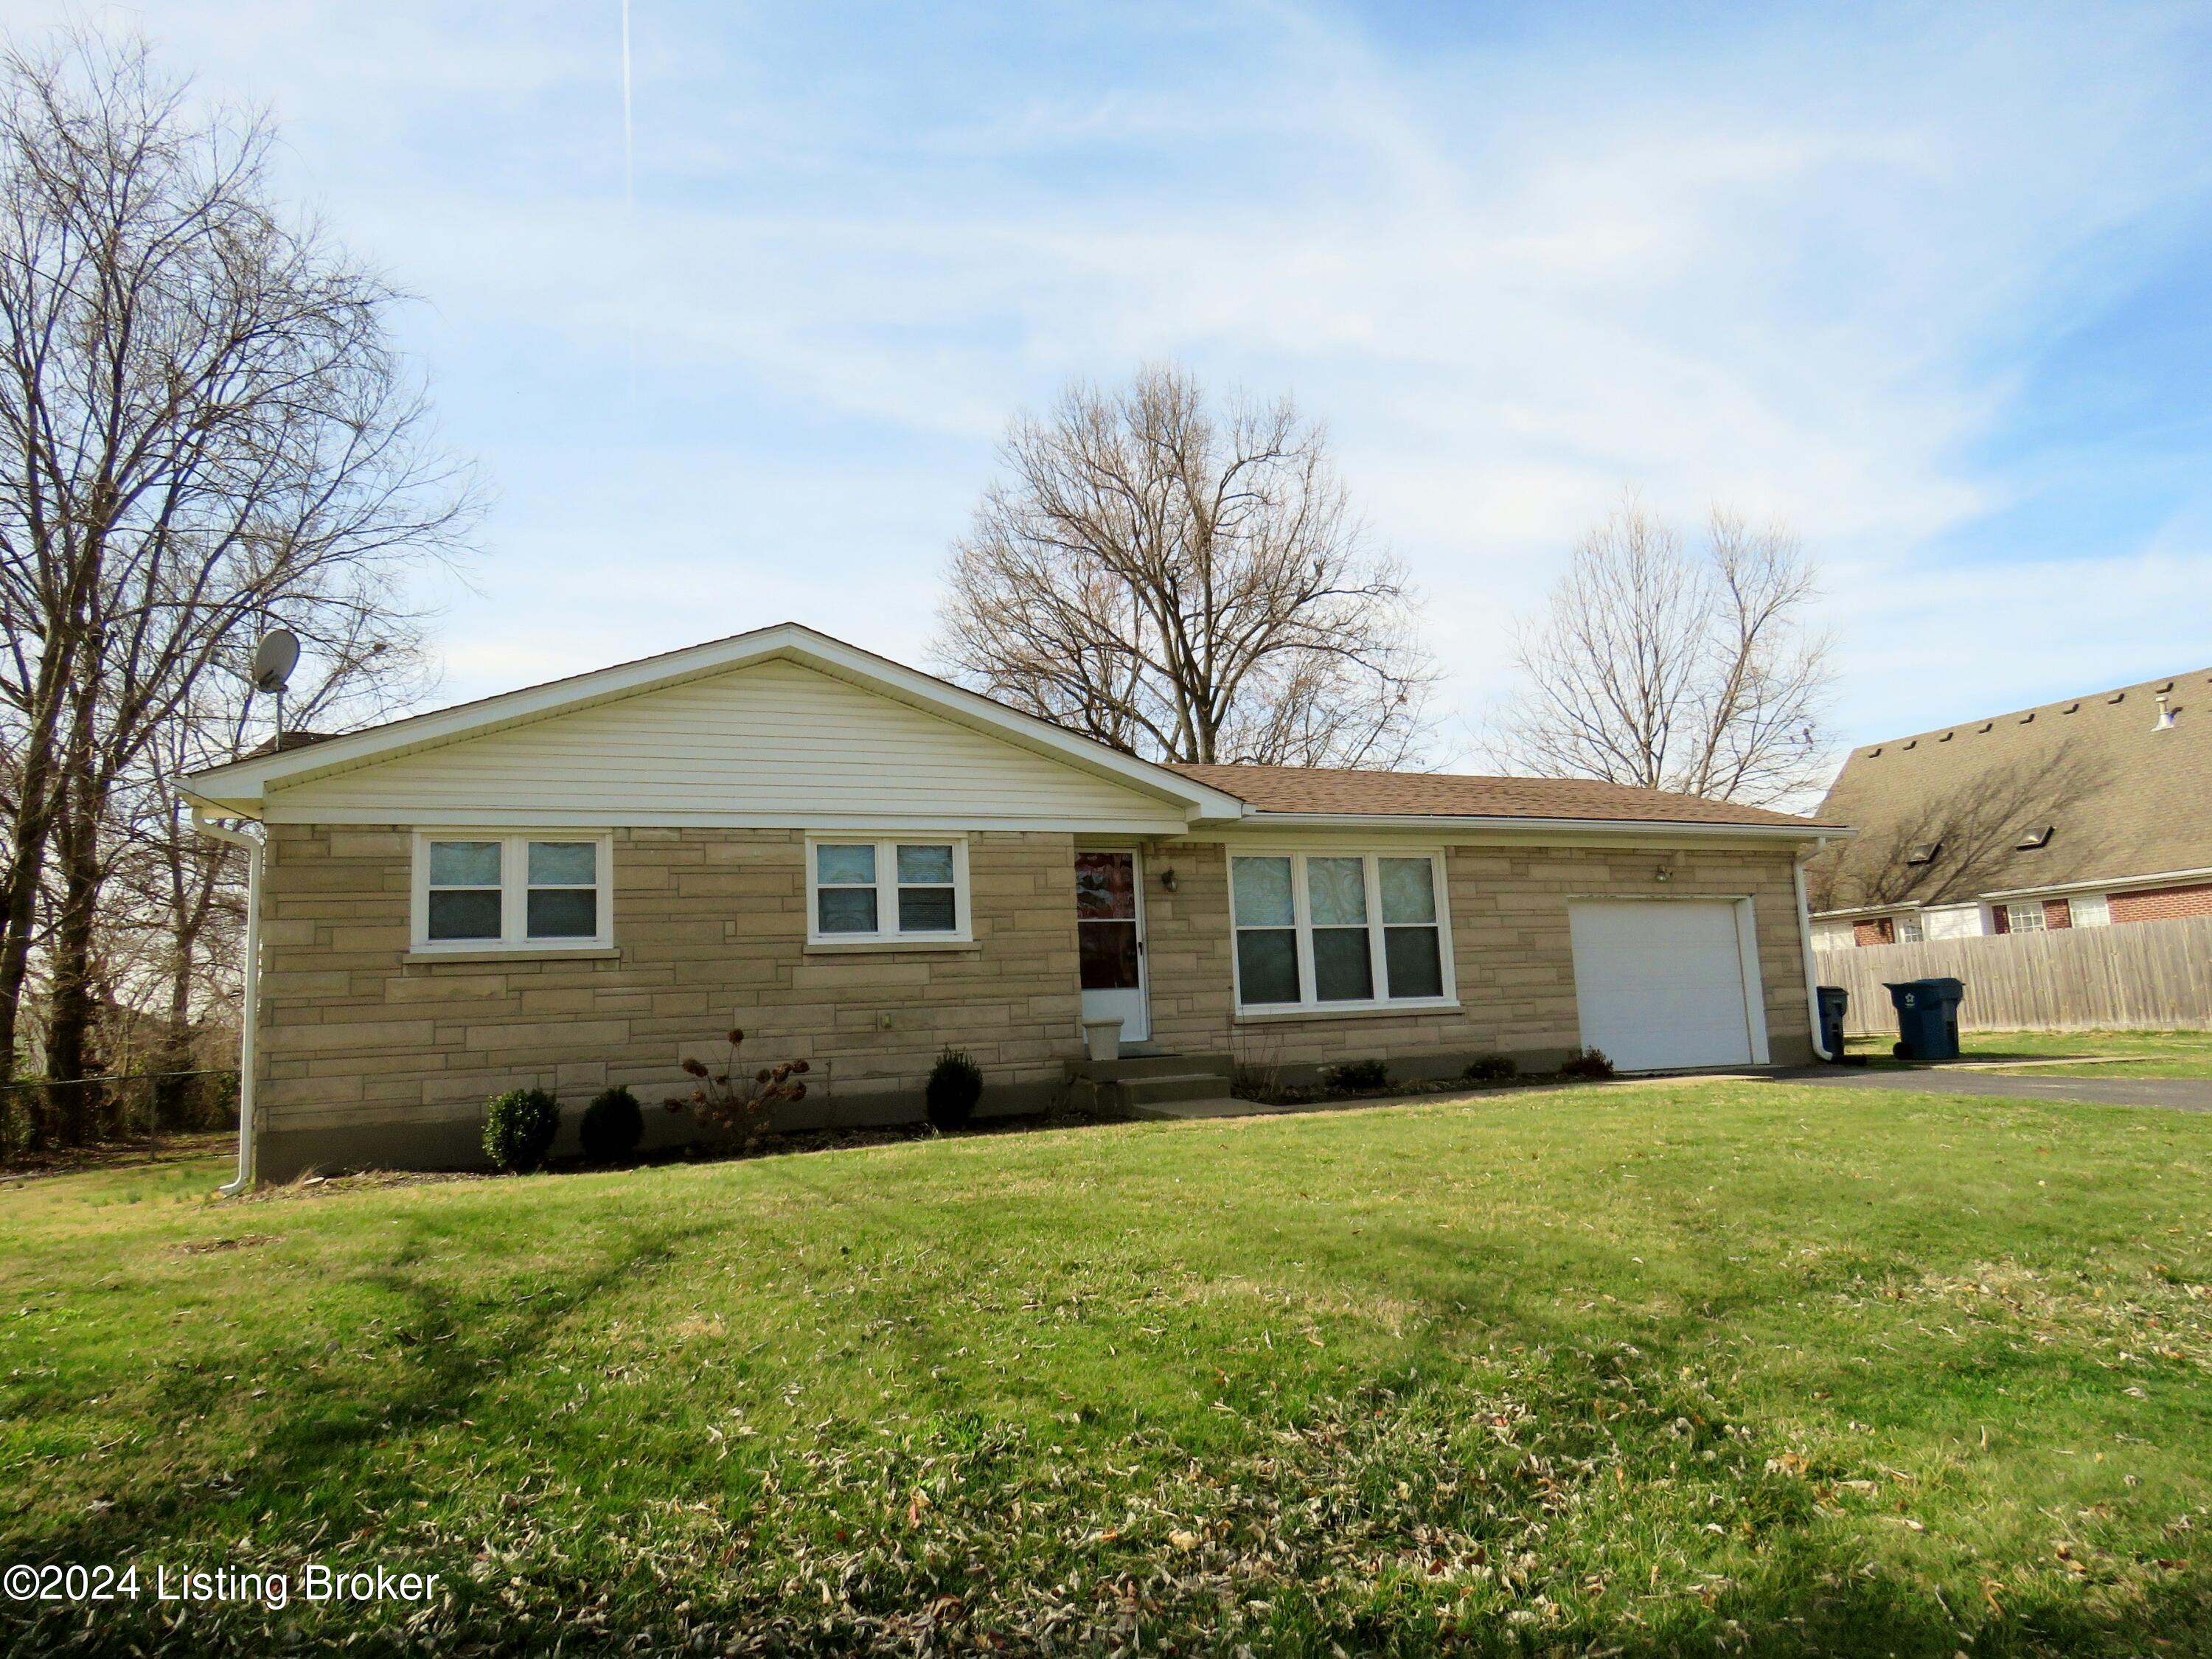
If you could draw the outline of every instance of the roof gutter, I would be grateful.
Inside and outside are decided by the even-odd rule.
[[[228,1197],[249,1190],[256,1182],[258,1126],[255,1085],[260,944],[259,929],[264,844],[263,839],[214,821],[197,802],[191,811],[195,828],[210,837],[247,849],[248,879],[240,1036],[238,1163],[236,1178],[218,1189]]]
[[[1842,827],[1793,823],[1718,823],[1698,821],[1539,817],[1492,815],[1332,813],[1279,811],[1259,809],[1241,821],[1249,825],[1267,827],[1512,831],[1536,834],[1574,833],[1620,835],[1648,832],[1704,838],[1803,841],[1811,834],[1825,841],[1847,837],[1854,832]]]
[[[1800,936],[1802,963],[1807,999],[1812,1049],[1817,1060],[1831,1062],[1840,1058],[1826,1048],[1820,1010],[1817,979],[1804,866],[1825,847],[1827,838],[1822,836],[1793,861],[1793,880]]]
[[[1975,898],[1933,903],[1917,900],[1899,900],[1889,902],[1849,908],[1832,908],[1813,913],[1814,920],[1851,920],[1940,909],[1973,909],[1978,902]]]
[[[2081,893],[2123,892],[2180,883],[2212,883],[2212,866],[2122,878],[2084,880],[2008,890],[1988,890],[1966,898],[1940,901],[1909,900],[1829,909],[1816,913],[1817,919],[1846,920],[1909,912],[1953,908],[1972,909],[1983,903],[2049,896],[2058,896]]]
[[[2212,882],[2212,867],[2202,867],[2124,878],[2057,884],[2016,890],[1992,890],[1980,896],[1984,899],[1998,900],[2050,894],[2057,895],[2109,890],[2128,890],[2180,882]]]

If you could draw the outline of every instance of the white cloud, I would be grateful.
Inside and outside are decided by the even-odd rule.
[[[2136,676],[2142,652],[2181,647],[2167,598],[2205,592],[2212,547],[2194,532],[1996,573],[1947,552],[1946,538],[2017,498],[2027,484],[1993,456],[2032,345],[2157,268],[2179,208],[2203,201],[2210,154],[2185,9],[1813,12],[1639,37],[1539,15],[1516,37],[1399,52],[1339,12],[1267,5],[1150,17],[1180,51],[1121,50],[1094,66],[1081,19],[1041,20],[1018,62],[949,13],[926,67],[896,26],[809,39],[714,10],[640,7],[641,211],[622,213],[610,20],[594,13],[176,3],[149,21],[208,75],[273,99],[290,123],[301,185],[434,305],[424,324],[457,437],[489,456],[504,494],[477,599],[457,603],[449,635],[457,694],[791,614],[904,655],[919,652],[945,544],[962,524],[1007,411],[1076,374],[1113,378],[1146,358],[1182,357],[1219,384],[1291,390],[1330,422],[1368,517],[1430,592],[1427,620],[1467,710],[1498,689],[1505,625],[1622,483],[1687,518],[1716,496],[1790,519],[1831,562],[1850,726],[1877,732],[1902,713],[1902,685],[1967,713],[1990,687]],[[641,408],[623,389],[635,337]]]

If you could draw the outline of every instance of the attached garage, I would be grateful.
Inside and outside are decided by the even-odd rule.
[[[1621,1071],[1656,1071],[1767,1062],[1769,1057],[1750,900],[1590,899],[1571,903],[1570,916],[1581,1041],[1603,1051]]]

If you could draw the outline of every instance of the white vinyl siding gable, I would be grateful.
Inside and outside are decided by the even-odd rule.
[[[276,821],[437,821],[424,815],[510,814],[538,823],[734,823],[896,828],[904,823],[1174,833],[1186,822],[1180,806],[793,663],[770,662],[296,784],[271,793],[269,815]]]

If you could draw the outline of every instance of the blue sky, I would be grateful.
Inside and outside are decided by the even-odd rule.
[[[1837,725],[1854,742],[2212,661],[2212,7],[2171,6],[739,5],[633,0],[635,207],[625,204],[617,0],[528,4],[168,0],[77,11],[142,27],[207,95],[265,103],[283,126],[284,185],[422,299],[404,319],[453,447],[477,460],[496,497],[468,584],[439,587],[447,697],[469,696],[789,617],[920,662],[949,544],[989,477],[1006,417],[1077,376],[1114,380],[1146,360],[1181,360],[1216,386],[1290,392],[1326,421],[1373,535],[1413,568],[1450,696],[1445,747],[1473,761],[1470,725],[1509,684],[1509,629],[1624,485],[1686,519],[1716,499],[1790,520],[1822,560],[1843,671]],[[62,14],[49,0],[15,0],[17,27]]]

